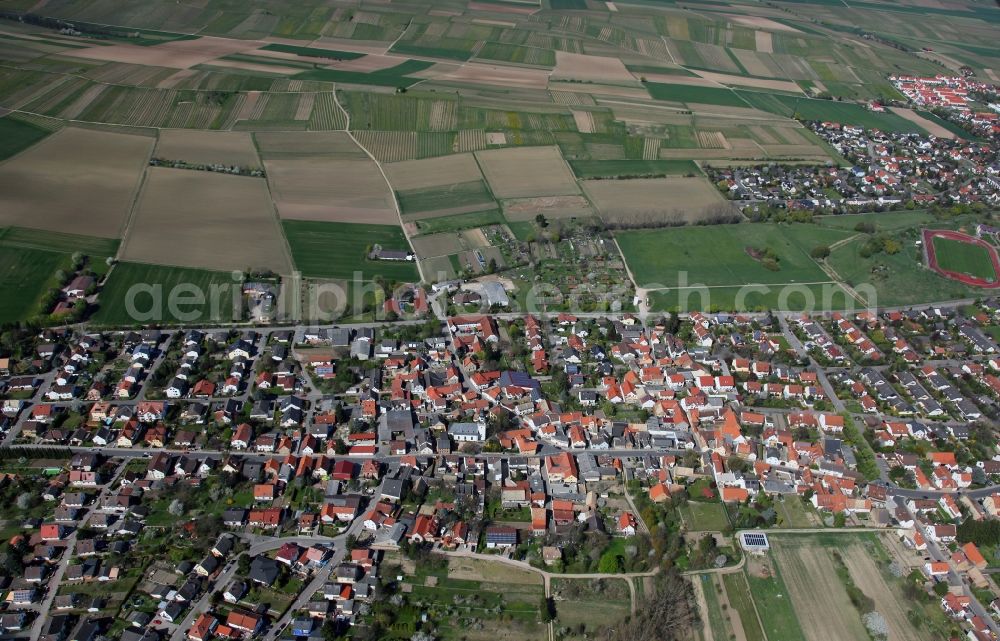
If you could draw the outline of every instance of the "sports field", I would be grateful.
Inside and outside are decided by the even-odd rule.
[[[289,243],[296,269],[308,278],[327,279],[353,279],[355,272],[361,272],[361,281],[370,281],[379,275],[388,281],[412,282],[420,279],[415,263],[411,261],[374,261],[366,259],[366,251],[376,243],[384,249],[408,251],[410,249],[402,230],[397,227],[354,223],[329,223],[313,221],[290,221],[283,221],[284,231]]]
[[[949,238],[935,236],[933,240],[934,250],[938,265],[944,270],[961,274],[967,274],[986,281],[995,281],[997,277],[990,252],[983,246]]]

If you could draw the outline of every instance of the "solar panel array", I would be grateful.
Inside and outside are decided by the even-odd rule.
[[[745,545],[759,547],[767,547],[768,543],[766,535],[761,533],[743,533],[742,535]]]

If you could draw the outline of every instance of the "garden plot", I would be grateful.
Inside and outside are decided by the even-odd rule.
[[[237,270],[249,267],[269,269],[282,274],[291,274],[291,265],[282,233],[272,208],[266,182],[262,179],[191,170],[154,167],[149,169],[140,200],[123,246],[123,260],[214,270]]]
[[[197,164],[213,164],[234,165],[251,168],[262,166],[250,135],[244,132],[212,132],[167,129],[160,132],[159,139],[154,152],[155,157],[166,160],[181,161]]]
[[[539,214],[549,218],[583,218],[597,215],[588,200],[582,196],[549,196],[543,197],[512,199],[503,201],[502,206],[504,217],[511,222],[534,221]]]
[[[0,225],[14,225],[109,238],[120,237],[142,174],[154,145],[154,139],[150,137],[67,127],[0,165]]]
[[[478,151],[476,157],[495,196],[499,198],[518,198],[538,196],[558,196],[579,194],[579,189],[572,173],[563,159],[557,147],[533,147]]]

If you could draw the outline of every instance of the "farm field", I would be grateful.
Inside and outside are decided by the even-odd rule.
[[[998,276],[995,272],[989,252],[984,247],[946,238],[934,237],[933,242],[936,256],[939,266],[945,270],[969,275],[986,280],[995,281]]]
[[[582,179],[637,178],[635,177],[652,178],[676,175],[701,175],[701,170],[696,163],[690,160],[570,160],[569,164],[577,178]]]
[[[647,178],[627,180],[592,180],[583,182],[583,189],[602,217],[608,224],[623,223],[666,223],[670,224],[697,223],[723,212],[729,212],[731,207],[707,179],[698,177],[671,176],[662,178]]]
[[[363,220],[370,224],[398,225],[398,217],[390,190],[376,164],[359,149],[353,151],[327,153],[321,148],[315,153],[303,153],[287,152],[278,157],[263,156],[271,194],[281,218],[330,222],[347,222]]]
[[[479,151],[476,157],[491,188],[494,195],[499,198],[520,198],[524,197],[574,195],[579,193],[575,179],[557,147],[537,147]]]
[[[15,155],[35,144],[47,136],[49,132],[34,125],[4,117],[0,119],[0,161]]]
[[[388,281],[413,282],[420,279],[414,261],[369,261],[365,252],[376,243],[387,249],[409,251],[409,246],[400,228],[388,226],[353,223],[335,223],[315,221],[284,220],[282,225],[290,247],[295,268],[307,278],[348,280],[354,278],[355,272],[361,272],[361,281],[369,281],[380,275]]]
[[[148,170],[146,180],[123,246],[122,260],[214,270],[268,270],[287,276],[292,270],[282,235],[264,179],[190,170],[154,167]]]
[[[157,265],[121,262],[113,268],[100,294],[97,309],[91,318],[96,324],[131,326],[156,322],[169,323],[228,322],[242,316],[241,280],[234,280],[232,273]],[[192,287],[205,294],[205,302],[192,305],[170,306],[168,297],[172,291],[180,292],[187,300]]]
[[[160,132],[154,153],[155,157],[166,160],[182,161],[193,164],[220,164],[230,166],[234,165],[249,168],[262,167],[250,133],[243,132],[199,132],[187,130],[168,129]]]
[[[143,169],[153,148],[154,140],[149,137],[68,127],[55,133],[12,159],[0,164],[0,225],[18,225],[47,230],[110,238],[120,238]]]

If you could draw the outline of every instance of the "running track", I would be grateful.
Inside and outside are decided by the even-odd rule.
[[[932,230],[924,229],[923,234],[923,242],[928,266],[936,272],[947,278],[958,281],[968,286],[991,289],[1000,288],[1000,280],[988,280],[967,274],[942,269],[938,263],[933,242],[933,238],[943,238],[979,246],[988,252],[993,268],[994,274],[1000,276],[1000,258],[995,247],[983,240],[959,232],[947,230]]]

